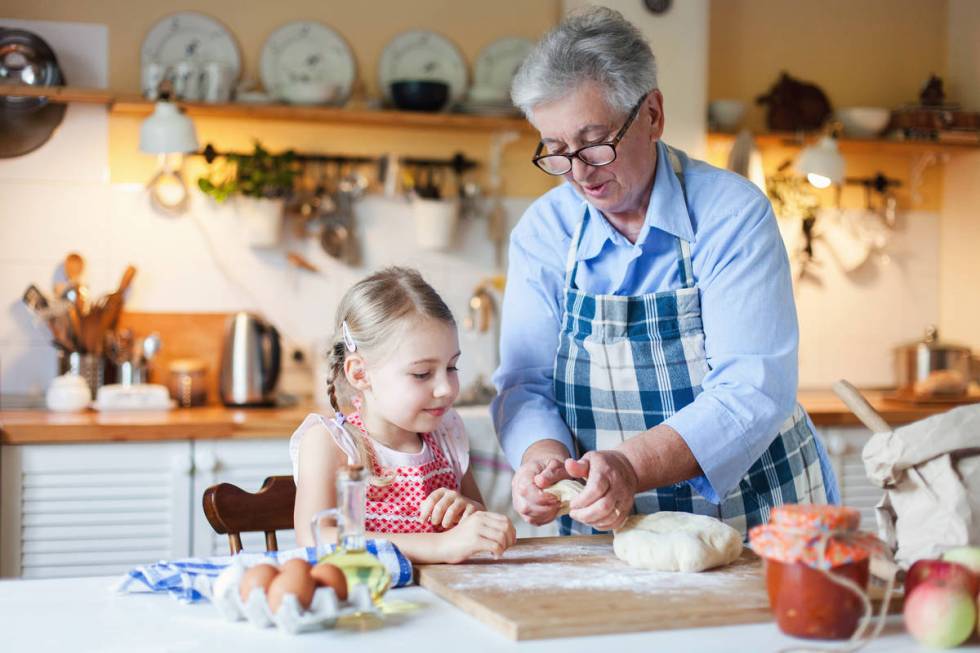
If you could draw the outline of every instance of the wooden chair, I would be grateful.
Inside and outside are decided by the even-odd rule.
[[[273,476],[266,478],[258,492],[250,493],[230,483],[222,483],[209,487],[203,494],[203,507],[206,518],[217,534],[228,534],[231,553],[236,554],[242,550],[241,532],[265,532],[266,551],[278,551],[276,530],[293,529],[293,512],[296,494],[296,487],[292,476]]]

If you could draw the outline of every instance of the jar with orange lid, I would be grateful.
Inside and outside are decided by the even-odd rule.
[[[887,556],[887,548],[874,534],[858,531],[860,514],[852,508],[828,505],[787,505],[773,508],[769,523],[754,527],[749,534],[750,547],[765,560],[766,584],[771,606],[780,630],[791,636],[819,639],[846,639],[854,635],[864,616],[869,616],[866,594],[869,581],[869,566],[872,556]]]

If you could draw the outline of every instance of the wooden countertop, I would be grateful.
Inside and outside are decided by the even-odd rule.
[[[231,409],[221,406],[215,406],[155,412],[108,412],[56,413],[43,410],[18,410],[0,411],[0,444],[72,443],[274,437],[288,437],[308,413],[323,410],[311,403],[284,408]],[[861,424],[830,390],[822,391],[800,391],[799,399],[818,427],[855,426]],[[909,404],[886,399],[884,391],[862,391],[873,406],[892,425],[905,424],[952,408],[949,404]],[[481,411],[481,407],[466,407],[461,412]]]

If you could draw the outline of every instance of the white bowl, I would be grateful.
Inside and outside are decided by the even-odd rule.
[[[871,138],[880,134],[888,124],[891,113],[889,109],[876,107],[848,107],[836,110],[836,115],[843,127],[845,136],[859,138]]]
[[[713,124],[715,128],[724,131],[733,131],[738,127],[746,108],[744,101],[732,99],[723,99],[710,102],[708,111],[709,121]]]
[[[339,86],[315,81],[298,81],[282,86],[280,98],[291,104],[300,105],[321,105],[331,103],[339,94]]]

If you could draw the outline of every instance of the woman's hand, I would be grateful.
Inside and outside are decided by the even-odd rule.
[[[561,480],[571,478],[566,469],[561,458],[556,457],[548,459],[533,459],[526,462],[517,469],[512,480],[512,501],[515,509],[525,521],[533,525],[541,525],[551,522],[556,518],[561,504],[558,498],[551,494],[542,491]]]
[[[463,561],[479,553],[486,552],[498,559],[516,540],[516,532],[509,518],[500,514],[481,511],[470,514],[462,519],[457,526],[440,534],[440,556],[445,562],[455,564]]]
[[[622,525],[630,514],[638,484],[637,476],[630,461],[623,453],[613,450],[587,452],[580,460],[569,459],[565,461],[564,469],[570,476],[586,480],[585,489],[569,505],[571,518],[600,530],[614,530]]]
[[[466,517],[476,512],[486,510],[482,504],[463,495],[458,492],[442,487],[435,490],[421,503],[419,515],[422,522],[429,522],[436,526],[440,526],[444,529],[450,529]]]

